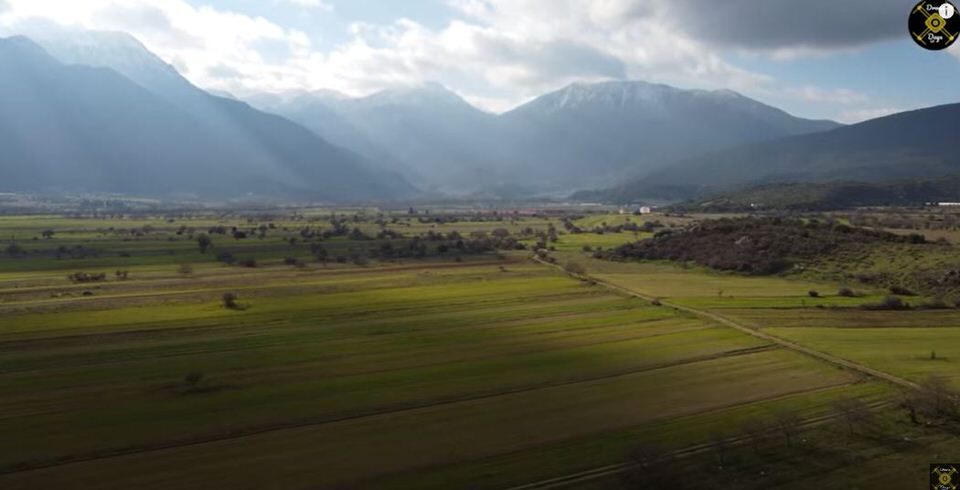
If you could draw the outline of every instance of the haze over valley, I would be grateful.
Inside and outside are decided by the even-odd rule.
[[[636,80],[574,83],[499,114],[477,109],[452,90],[433,82],[381,91],[361,98],[330,91],[249,94],[242,101],[229,94],[214,95],[197,88],[128,33],[49,28],[34,34],[2,40],[3,92],[4,158],[26,164],[2,167],[4,192],[102,192],[159,197],[253,198],[358,202],[459,198],[524,199],[576,196],[618,202],[685,198],[734,186],[776,181],[903,178],[958,172],[960,162],[948,147],[921,143],[927,127],[935,128],[927,137],[943,141],[955,135],[953,105],[847,126],[834,121],[801,119],[730,90],[688,90]]]
[[[0,490],[749,490],[954,489],[960,470],[960,134],[959,11],[948,0],[726,0],[0,0]]]

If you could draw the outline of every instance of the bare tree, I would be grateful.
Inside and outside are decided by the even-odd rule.
[[[623,474],[624,482],[631,488],[663,488],[666,484],[671,484],[674,479],[670,477],[670,470],[667,463],[669,458],[668,453],[659,445],[643,443],[634,447],[629,451],[627,463],[631,467]]]
[[[932,414],[940,416],[952,416],[956,414],[957,406],[957,395],[950,387],[949,382],[945,377],[936,375],[931,375],[924,380],[921,384],[921,391],[926,407]]]
[[[801,432],[802,428],[802,421],[800,417],[795,411],[783,409],[774,414],[774,423],[778,431],[783,435],[788,446],[792,447],[794,442]]]
[[[719,466],[721,467],[725,466],[729,448],[729,444],[726,435],[721,432],[713,432],[710,436],[710,442],[712,451],[715,455]]]
[[[237,303],[238,298],[237,294],[230,292],[225,292],[222,297],[222,303],[225,308],[230,309],[239,309],[239,305]]]
[[[908,411],[910,419],[913,424],[919,424],[918,413],[922,406],[922,403],[918,394],[918,393],[912,390],[906,390],[901,393],[901,406]]]
[[[197,238],[198,245],[201,253],[205,254],[209,248],[212,244],[211,238],[206,234],[200,234]]]
[[[767,423],[760,419],[750,419],[745,422],[742,428],[743,433],[747,436],[753,449],[755,454],[760,454],[764,441],[766,440],[771,429]]]
[[[833,409],[835,413],[843,422],[847,426],[848,435],[852,437],[858,427],[865,425],[872,421],[872,413],[869,407],[862,400],[855,398],[844,399],[839,400],[833,404]]]
[[[184,376],[184,381],[189,387],[194,388],[201,383],[205,375],[201,372],[196,371],[188,373]]]

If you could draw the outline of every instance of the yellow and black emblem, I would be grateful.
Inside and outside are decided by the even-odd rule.
[[[932,464],[930,478],[931,490],[958,490],[957,484],[960,483],[960,475],[958,475],[958,465],[954,464]]]
[[[920,46],[930,50],[940,50],[945,49],[954,43],[960,33],[960,12],[957,12],[955,5],[949,1],[943,0],[925,0],[918,3],[911,12],[909,19],[909,28],[912,39]]]

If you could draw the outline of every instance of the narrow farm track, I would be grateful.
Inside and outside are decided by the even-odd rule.
[[[711,320],[757,338],[771,342],[782,347],[816,359],[909,389],[920,389],[919,385],[908,380],[858,364],[854,362],[799,345],[781,338],[752,329],[715,313],[670,303],[588,275],[570,273],[559,266],[534,257],[534,261],[558,270],[575,278],[583,280],[590,280],[609,289],[649,301],[658,300],[662,305],[692,314],[702,318]],[[543,490],[563,488],[620,474],[637,466],[628,462],[605,466],[513,487],[508,490]],[[665,458],[678,459],[708,451],[713,447],[715,443],[707,443],[679,449],[665,454]],[[818,417],[808,418],[803,423],[804,427],[822,424],[834,419],[836,415],[829,414]],[[743,444],[749,436],[738,436],[726,439],[728,444]],[[888,400],[871,403],[870,408],[877,408],[893,404]]]
[[[713,321],[759,339],[771,342],[785,348],[845,369],[855,371],[870,377],[882,380],[901,387],[913,390],[921,388],[918,384],[892,374],[874,369],[852,361],[806,347],[779,337],[756,330],[713,312],[692,308],[649,296],[586,274],[571,274],[558,265],[549,263],[535,256],[534,261],[553,268],[578,279],[592,281],[609,289],[648,301],[658,301],[664,306],[692,314],[698,317]]]
[[[634,468],[639,465],[628,463],[618,463],[540,481],[508,488],[508,490],[546,490],[564,488],[579,484],[617,475]],[[682,448],[663,454],[664,459],[679,459],[706,452],[714,448],[715,443],[705,443]],[[808,418],[801,425],[805,427],[812,427],[826,423],[836,418],[836,415],[829,414],[821,416]],[[745,435],[724,439],[725,443],[732,445],[741,445],[748,442],[750,436]],[[888,406],[893,402],[887,401],[878,401],[867,405],[872,409]]]

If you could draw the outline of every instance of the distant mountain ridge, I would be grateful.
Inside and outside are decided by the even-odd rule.
[[[445,195],[519,197],[566,194],[577,188],[598,187],[664,167],[675,160],[755,142],[836,128],[837,122],[804,120],[731,91],[684,90],[659,84],[636,81],[614,81],[589,84],[575,83],[500,115],[480,111],[457,94],[436,83],[389,90],[354,99],[332,91],[302,91],[284,95],[257,95],[247,99],[262,109],[297,123],[339,148],[311,153],[323,162],[327,153],[360,157],[346,166],[365,169],[381,178],[368,177],[361,180],[395,183],[409,195],[414,191],[404,180],[416,181],[419,186]],[[44,27],[33,36],[56,59],[65,63],[110,68],[209,127],[236,152],[273,164],[277,157],[256,131],[271,128],[271,141],[285,133],[302,133],[301,128],[277,118],[268,123],[265,115],[229,97],[215,97],[189,83],[176,69],[147,50],[138,40],[124,33]],[[258,124],[238,124],[235,118],[258,120]],[[304,157],[297,152],[288,150],[283,158]]]
[[[652,170],[678,159],[748,143],[832,129],[840,126],[834,122],[804,120],[731,91],[683,90],[665,85],[634,81],[614,81],[592,84],[575,83],[563,89],[540,97],[503,115],[521,148],[517,153],[535,155],[539,161],[550,162],[552,176],[560,175],[557,186],[575,183],[581,186],[602,181],[610,181]]]
[[[366,97],[356,98],[341,97],[329,92],[305,94],[274,108],[275,112],[302,124],[337,144],[413,176],[420,182],[449,193],[472,188],[474,184],[487,185],[495,184],[503,167],[506,151],[495,125],[496,116],[476,109],[458,95],[439,85],[427,83],[422,86],[382,91]]]
[[[410,195],[414,189],[402,179],[370,169],[353,153],[330,145],[312,132],[280,117],[255,110],[244,103],[212,96],[196,88],[132,38],[122,33],[91,33],[76,39],[46,39],[47,46],[66,60],[66,64],[26,37],[0,39],[0,163],[0,189],[10,191],[98,191],[146,194],[189,194],[221,198],[251,195],[303,199],[340,200],[390,199]]]
[[[941,202],[960,202],[960,173],[948,176],[928,179],[902,179],[879,182],[840,181],[822,182],[806,182],[763,184],[732,192],[715,195],[700,200],[681,203],[670,208],[687,212],[714,212],[777,211],[819,211],[865,207],[888,206],[916,206]]]
[[[588,185],[608,183],[626,175],[644,172],[676,159],[751,142],[832,129],[840,125],[834,122],[804,120],[727,90],[717,91],[686,90],[638,81],[619,81],[590,84],[577,83],[540,97],[500,116],[480,111],[454,93],[435,83],[404,90],[390,90],[357,99],[308,94],[266,107],[307,126],[333,142],[369,157],[392,161],[439,187],[468,193],[493,188],[511,188],[522,193],[565,191]]]
[[[656,195],[659,189],[686,189],[689,195],[705,195],[756,183],[791,182],[824,182],[836,180],[851,180],[871,182],[916,178],[932,178],[960,172],[960,156],[955,145],[960,133],[955,121],[960,121],[960,104],[950,104],[900,113],[828,131],[773,140],[701,155],[675,162],[668,167],[648,173],[626,183],[606,190],[583,195],[596,199],[622,202],[641,199]]]
[[[729,90],[689,90],[640,81],[577,82],[499,115],[480,110],[438,83],[389,90],[356,99],[329,90],[253,98],[263,111],[229,97],[217,97],[196,87],[131,36],[123,33],[52,29],[36,35],[40,46],[23,38],[5,39],[0,67],[0,103],[4,104],[0,125],[0,159],[33,164],[0,164],[0,190],[32,187],[140,192],[158,189],[166,193],[229,195],[263,195],[330,200],[387,200],[429,195],[502,198],[569,195],[574,189],[602,189],[575,194],[577,199],[622,202],[656,198],[673,200],[710,195],[762,183],[848,181],[869,182],[946,175],[960,172],[960,156],[953,150],[960,103],[912,111],[848,126],[800,118]]]

